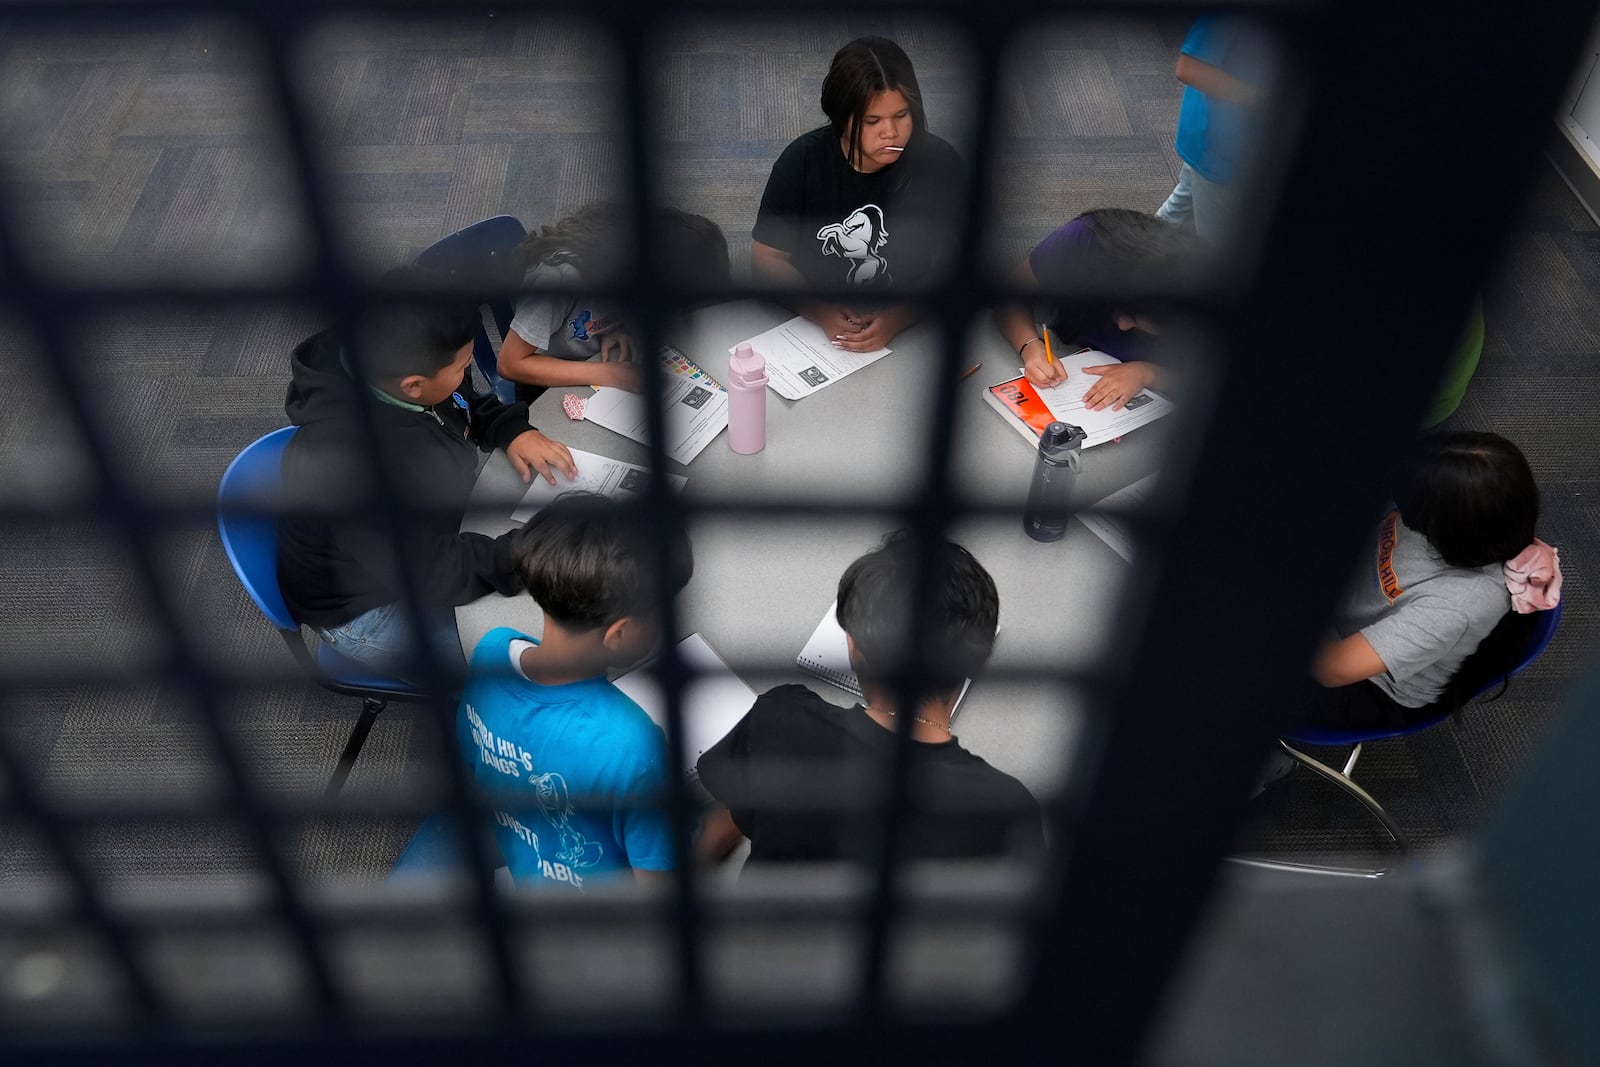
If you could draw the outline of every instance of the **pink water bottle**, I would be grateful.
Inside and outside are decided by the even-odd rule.
[[[747,343],[741,343],[736,348],[729,365],[729,423],[728,440],[733,451],[740,454],[754,454],[764,449],[766,432],[766,397],[768,381],[764,358]]]

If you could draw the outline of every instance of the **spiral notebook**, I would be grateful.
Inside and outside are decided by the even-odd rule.
[[[837,600],[829,607],[813,633],[798,656],[796,662],[802,669],[865,700],[859,680],[850,667],[845,633],[837,622]],[[950,714],[953,719],[972,683],[970,677],[965,682]]]

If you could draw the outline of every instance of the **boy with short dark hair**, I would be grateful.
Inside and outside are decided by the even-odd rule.
[[[654,557],[663,551],[672,592],[683,589],[693,572],[692,548],[682,533],[657,550],[641,527],[618,507],[592,494],[568,493],[541,510],[513,537],[512,549],[520,579],[546,616],[541,640],[502,626],[489,632],[475,649],[457,719],[462,753],[494,811],[494,833],[515,881],[558,883],[581,891],[590,878],[631,869],[640,882],[672,866],[670,825],[660,806],[667,770],[665,737],[643,710],[607,680],[607,671],[633,665],[653,653],[660,637]]]
[[[839,581],[837,617],[867,703],[846,709],[830,704],[802,685],[783,685],[763,694],[742,721],[698,762],[699,780],[718,805],[705,818],[698,851],[705,858],[724,858],[742,836],[750,838],[750,862],[870,860],[878,829],[872,820],[896,742],[896,720],[911,718],[910,787],[900,838],[901,859],[952,859],[1030,855],[1043,847],[1042,819],[1037,803],[1021,783],[960,746],[951,731],[950,716],[966,679],[982,669],[992,650],[998,623],[998,594],[991,576],[965,548],[947,541],[931,546],[931,586],[924,616],[914,619],[919,572],[918,545],[902,531],[851,564]],[[911,662],[919,666],[920,701],[908,707],[900,700],[902,671]],[[912,641],[922,640],[921,656],[912,656]]]
[[[367,382],[358,381],[353,364],[333,331],[320,332],[295,348],[285,410],[297,428],[281,461],[284,491],[291,504],[360,503],[373,487],[357,404],[368,405],[380,456],[418,508],[406,531],[422,572],[416,575],[439,653],[451,659],[459,655],[452,608],[492,592],[516,592],[509,538],[459,532],[462,510],[476,480],[479,453],[502,447],[526,481],[535,470],[554,485],[558,470],[570,478],[577,473],[568,449],[529,426],[526,406],[475,393],[468,370],[482,318],[476,304],[463,300],[445,303],[379,304],[372,309],[362,338]],[[391,534],[369,515],[286,514],[279,523],[278,582],[291,613],[340,653],[394,677],[413,678],[418,662],[410,618],[402,600],[404,583]],[[384,287],[426,287],[441,282],[436,274],[404,267],[383,277]]]

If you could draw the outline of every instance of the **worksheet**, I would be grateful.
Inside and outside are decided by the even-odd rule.
[[[1018,377],[990,386],[985,392],[984,400],[1001,413],[1030,444],[1036,445],[1044,426],[1053,420],[1080,426],[1086,433],[1085,449],[1103,444],[1163,417],[1174,410],[1174,405],[1158,393],[1145,389],[1134,396],[1117,412],[1108,406],[1096,411],[1088,410],[1083,398],[1099,377],[1084,372],[1084,367],[1119,363],[1114,356],[1094,350],[1085,350],[1056,357],[1068,376],[1063,382],[1051,387],[1036,387],[1018,372]]]
[[[1151,474],[1114,493],[1110,494],[1093,506],[1097,510],[1077,512],[1076,517],[1126,561],[1133,559],[1134,541],[1130,530],[1121,520],[1103,513],[1100,509],[1113,509],[1124,512],[1142,510],[1149,504],[1158,474]]]
[[[696,379],[675,374],[660,375],[665,393],[663,400],[667,435],[663,448],[669,458],[682,465],[691,462],[728,424],[728,394]],[[643,395],[603,386],[586,400],[584,418],[638,442],[648,444],[646,399]]]
[[[1068,374],[1067,380],[1055,386],[1037,390],[1058,419],[1081,427],[1088,437],[1085,447],[1091,447],[1123,435],[1169,414],[1173,409],[1171,402],[1150,390],[1143,390],[1128,401],[1120,411],[1114,411],[1108,406],[1097,411],[1090,411],[1084,404],[1083,398],[1099,377],[1084,373],[1082,367],[1119,363],[1116,358],[1095,350],[1087,350],[1059,357],[1059,361]]]
[[[886,347],[863,353],[850,352],[835,348],[822,328],[799,315],[745,342],[765,358],[770,387],[781,396],[793,400],[801,399],[890,354],[892,350]]]
[[[570,482],[558,471],[556,485],[552,486],[536,473],[518,507],[510,514],[513,521],[524,522],[563,493],[571,491],[585,491],[620,500],[643,490],[649,473],[646,468],[571,447],[570,452],[577,469],[577,477]],[[684,476],[668,474],[667,479],[674,489],[680,490],[687,481]]]
[[[694,633],[679,643],[678,650],[682,663],[700,673],[684,689],[681,702],[684,722],[686,772],[692,777],[700,756],[724,737],[747,713],[756,700],[755,692],[731,670],[700,634]],[[640,667],[614,680],[615,686],[636,703],[665,733],[666,725],[666,695],[648,667]]]

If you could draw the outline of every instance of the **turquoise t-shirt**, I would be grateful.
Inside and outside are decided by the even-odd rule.
[[[1219,184],[1232,180],[1252,132],[1253,108],[1211,97],[1190,86],[1183,93],[1174,146],[1178,155],[1201,175]],[[1221,69],[1243,81],[1259,86],[1270,80],[1270,42],[1247,23],[1234,19],[1203,16],[1195,22],[1180,52]]]
[[[565,885],[580,892],[590,879],[635,869],[668,870],[672,862],[670,827],[661,805],[665,790],[666,747],[663,733],[636,704],[602,677],[554,686],[529,681],[515,664],[523,643],[538,644],[537,640],[504,626],[490,631],[475,649],[458,711],[458,733],[462,754],[492,811],[494,834],[515,882]]]

